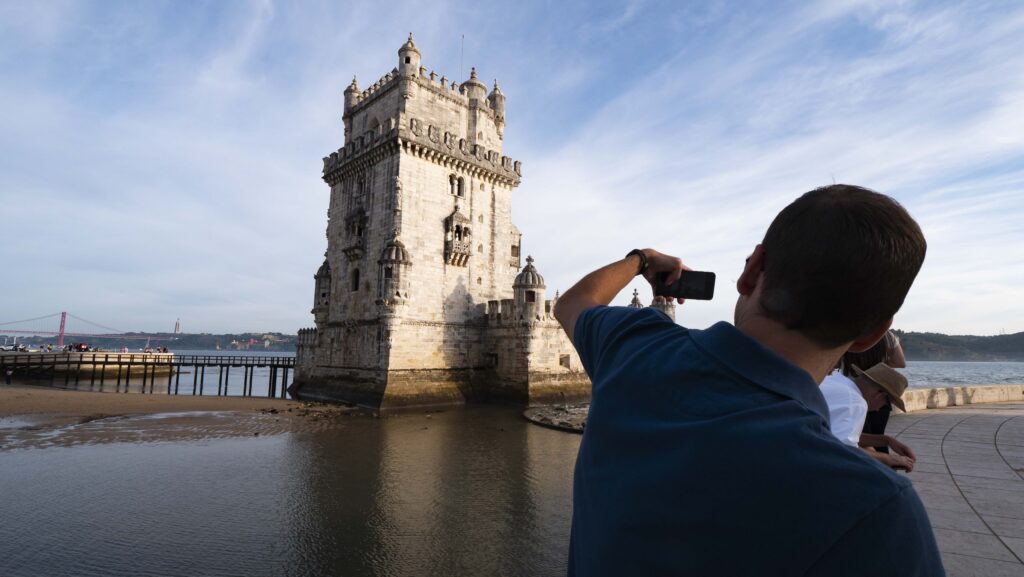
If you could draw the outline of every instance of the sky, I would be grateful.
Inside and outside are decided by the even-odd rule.
[[[712,302],[688,302],[676,312],[679,323],[698,328],[732,317],[735,278],[775,214],[803,192],[833,182],[863,185],[895,197],[920,222],[929,244],[927,260],[893,326],[902,330],[987,335],[1024,330],[1024,2],[856,0],[780,2],[653,1],[469,2],[291,1],[0,1],[0,323],[65,311],[110,328],[169,332],[179,317],[185,332],[295,331],[312,325],[313,275],[323,259],[328,195],[320,159],[343,144],[342,92],[355,74],[365,87],[398,65],[397,50],[412,31],[426,67],[455,80],[475,66],[485,81],[497,78],[508,101],[503,153],[523,162],[523,182],[513,194],[513,218],[552,298],[589,272],[641,246],[680,256],[691,268],[718,273],[717,295]],[[615,302],[627,304],[635,287],[648,303],[651,289],[635,281]]]

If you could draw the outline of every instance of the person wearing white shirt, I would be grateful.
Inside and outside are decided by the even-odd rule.
[[[835,437],[845,444],[854,447],[859,447],[860,437],[868,410],[868,405],[854,381],[837,371],[828,375],[821,383],[820,389],[828,406],[832,432]]]
[[[864,449],[877,460],[891,468],[912,471],[916,458],[908,446],[887,435],[871,435],[862,433],[868,410],[877,410],[889,401],[905,412],[905,406],[901,397],[907,386],[906,378],[884,363],[879,363],[864,372],[854,364],[853,368],[854,379],[849,378],[838,372],[828,375],[822,382],[820,388],[829,408],[831,428],[833,435],[846,445]],[[891,454],[876,451],[872,448],[884,445],[893,450]]]

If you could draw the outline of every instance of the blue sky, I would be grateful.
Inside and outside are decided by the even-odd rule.
[[[341,93],[355,73],[365,86],[397,65],[397,49],[412,30],[426,66],[455,79],[475,65],[485,80],[497,77],[508,100],[504,153],[523,161],[523,183],[514,194],[514,219],[548,286],[548,296],[634,247],[649,246],[680,255],[693,268],[718,272],[718,294],[712,303],[687,303],[678,320],[695,328],[732,317],[733,280],[775,213],[805,190],[833,182],[857,183],[895,196],[919,220],[929,242],[928,259],[894,325],[907,330],[983,335],[1024,331],[1024,4],[1017,2],[938,2],[839,0],[815,2],[429,2],[0,2],[0,323],[64,310],[124,330],[170,330],[179,316],[186,332],[294,330],[311,325],[312,276],[323,257],[328,187],[319,179],[322,157],[342,144]]]

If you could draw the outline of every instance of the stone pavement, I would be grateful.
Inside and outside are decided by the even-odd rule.
[[[978,577],[1024,576],[1024,430],[1024,402],[972,405],[894,414],[886,431],[911,447],[918,457],[914,471],[909,475],[928,511],[948,574],[952,577]]]

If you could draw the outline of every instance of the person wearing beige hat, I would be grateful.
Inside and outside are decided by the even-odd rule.
[[[904,402],[901,398],[908,385],[907,380],[904,376],[884,363],[878,363],[865,371],[856,365],[852,365],[853,381],[867,404],[867,410],[875,411],[890,402],[902,411],[906,411]],[[867,450],[876,459],[892,468],[912,471],[916,457],[911,449],[891,436],[861,433],[859,446]],[[879,447],[888,447],[892,453],[886,453],[872,450]]]

